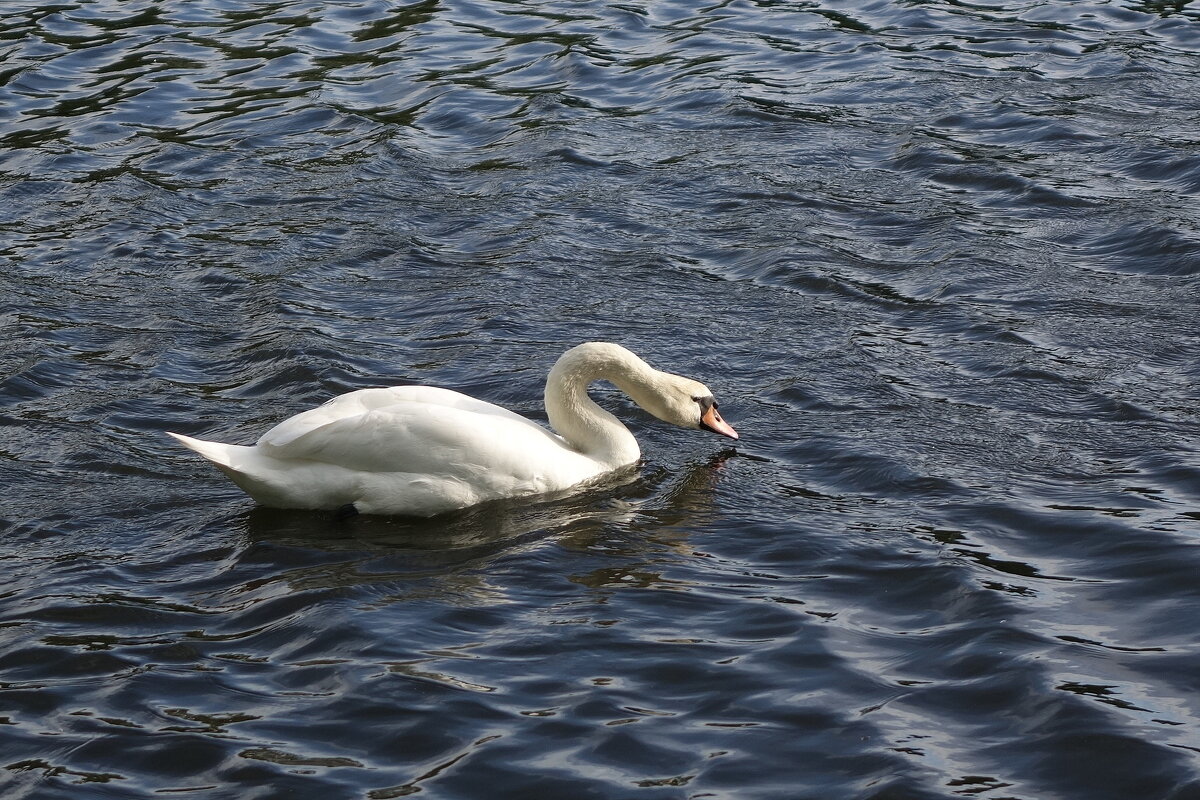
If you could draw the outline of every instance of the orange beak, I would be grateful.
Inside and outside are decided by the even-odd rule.
[[[722,419],[715,406],[711,406],[701,415],[701,427],[736,440],[739,439],[738,432]]]

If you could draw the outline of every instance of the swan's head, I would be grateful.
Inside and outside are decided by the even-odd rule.
[[[552,414],[562,401],[563,387],[573,382],[584,387],[593,380],[608,380],[623,390],[640,406],[661,420],[687,429],[708,430],[737,440],[739,434],[721,418],[711,391],[702,383],[685,377],[656,370],[636,355],[620,345],[604,342],[587,342],[569,350],[561,356],[548,377],[546,393],[548,412]],[[552,421],[557,429],[559,425],[552,417]]]
[[[659,372],[652,392],[630,394],[638,404],[661,420],[685,428],[711,431],[735,439],[740,438],[734,428],[724,421],[718,411],[718,405],[709,389],[703,383],[681,376]]]

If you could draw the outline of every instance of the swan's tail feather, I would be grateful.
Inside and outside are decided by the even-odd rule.
[[[233,461],[237,446],[215,442],[196,439],[172,432],[166,432],[172,437],[188,448],[219,466],[234,469]]]
[[[260,503],[281,507],[296,505],[294,498],[289,498],[287,490],[271,478],[273,471],[277,471],[284,465],[256,452],[256,448],[249,446],[233,445],[196,439],[168,431],[173,438],[211,462],[240,488]]]

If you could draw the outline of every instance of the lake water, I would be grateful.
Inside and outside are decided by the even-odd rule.
[[[446,798],[818,800],[1193,800],[1200,789],[1200,10],[1189,2],[882,0],[872,2],[385,0],[7,0],[0,14],[0,558],[0,795],[15,798]],[[540,419],[544,374],[565,348],[589,339],[620,341],[659,367],[708,382],[741,442],[662,426],[609,386],[593,392],[639,435],[645,461],[628,482],[553,502],[502,505],[425,521],[262,510],[163,431],[247,443],[280,419],[349,389],[420,382],[456,388]]]

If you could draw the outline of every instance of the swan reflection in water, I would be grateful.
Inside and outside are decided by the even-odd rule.
[[[675,472],[659,467],[623,469],[592,490],[531,503],[501,500],[428,519],[363,515],[342,520],[333,514],[254,507],[242,515],[242,525],[251,545],[243,554],[261,547],[292,547],[325,553],[318,558],[306,557],[306,564],[275,575],[299,590],[368,584],[387,585],[386,602],[430,596],[448,600],[458,596],[465,602],[499,599],[500,590],[488,584],[485,567],[496,559],[534,550],[552,539],[564,548],[585,553],[602,545],[606,553],[644,563],[650,555],[680,546],[665,530],[685,531],[703,526],[713,512],[714,490],[726,461],[738,454],[730,447],[704,461]],[[599,586],[613,581],[610,567],[572,577],[581,584]]]

